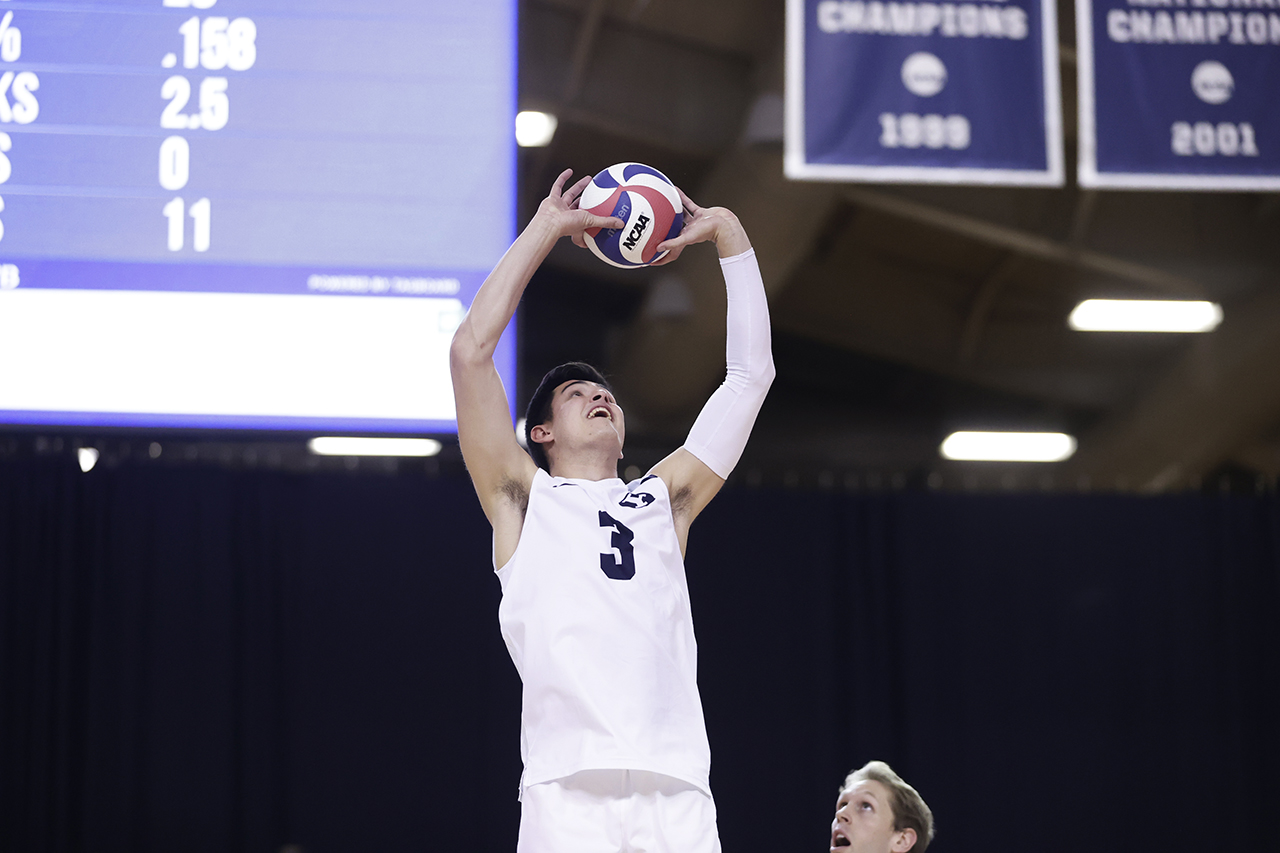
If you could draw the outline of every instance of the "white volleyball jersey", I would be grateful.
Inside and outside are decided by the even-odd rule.
[[[523,682],[521,749],[525,767],[521,788],[591,769],[647,770],[683,780],[709,793],[710,753],[696,680],[696,648],[686,579],[665,482],[653,475],[626,485],[619,479],[595,481],[552,477],[540,468],[534,478],[518,547],[509,562],[497,571],[503,593],[498,615],[504,639]]]

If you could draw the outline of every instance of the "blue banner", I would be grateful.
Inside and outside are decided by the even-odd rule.
[[[1077,0],[1080,124],[1079,184],[1092,187],[1225,190],[1280,190],[1280,1],[1264,0]]]
[[[788,0],[787,59],[786,175],[794,179],[1057,186],[1064,183],[1055,7],[1051,0],[988,0],[984,2],[881,2],[877,0]]]

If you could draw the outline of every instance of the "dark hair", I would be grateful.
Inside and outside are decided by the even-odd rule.
[[[550,472],[549,460],[542,445],[532,440],[531,436],[532,430],[535,426],[546,423],[551,419],[553,395],[557,387],[566,382],[578,380],[590,381],[602,386],[612,393],[610,386],[599,370],[589,364],[581,362],[570,362],[555,367],[544,376],[534,392],[527,407],[524,431],[527,450],[538,466]]]

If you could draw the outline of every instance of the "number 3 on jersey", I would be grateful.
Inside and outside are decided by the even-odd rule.
[[[630,580],[635,574],[634,550],[632,544],[634,533],[627,527],[603,511],[598,511],[600,528],[609,528],[613,530],[609,546],[616,551],[618,556],[608,552],[600,554],[600,567],[607,577],[617,580]]]

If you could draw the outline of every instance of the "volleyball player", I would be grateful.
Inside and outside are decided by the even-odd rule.
[[[905,781],[884,762],[872,761],[848,775],[841,789],[831,829],[830,853],[924,853],[935,834],[932,812],[917,791]]]
[[[689,526],[721,488],[738,459],[774,374],[765,291],[750,242],[735,215],[723,208],[700,208],[683,194],[683,231],[660,246],[670,262],[690,245],[711,241],[718,251],[728,293],[727,378],[706,403],[683,445],[638,480],[625,485],[616,475],[625,440],[625,417],[604,377],[587,364],[573,363],[550,370],[532,397],[526,421],[526,454],[511,429],[507,399],[492,358],[499,337],[513,316],[526,285],[557,240],[568,235],[579,246],[588,227],[621,228],[621,220],[592,215],[576,204],[588,177],[563,190],[571,169],[560,175],[533,218],[482,285],[453,339],[450,356],[461,448],[481,505],[494,530],[493,557],[503,594],[498,621],[523,684],[520,852],[586,853],[631,850],[712,853],[720,849],[709,782],[710,756],[696,680],[696,649],[683,562]]]

